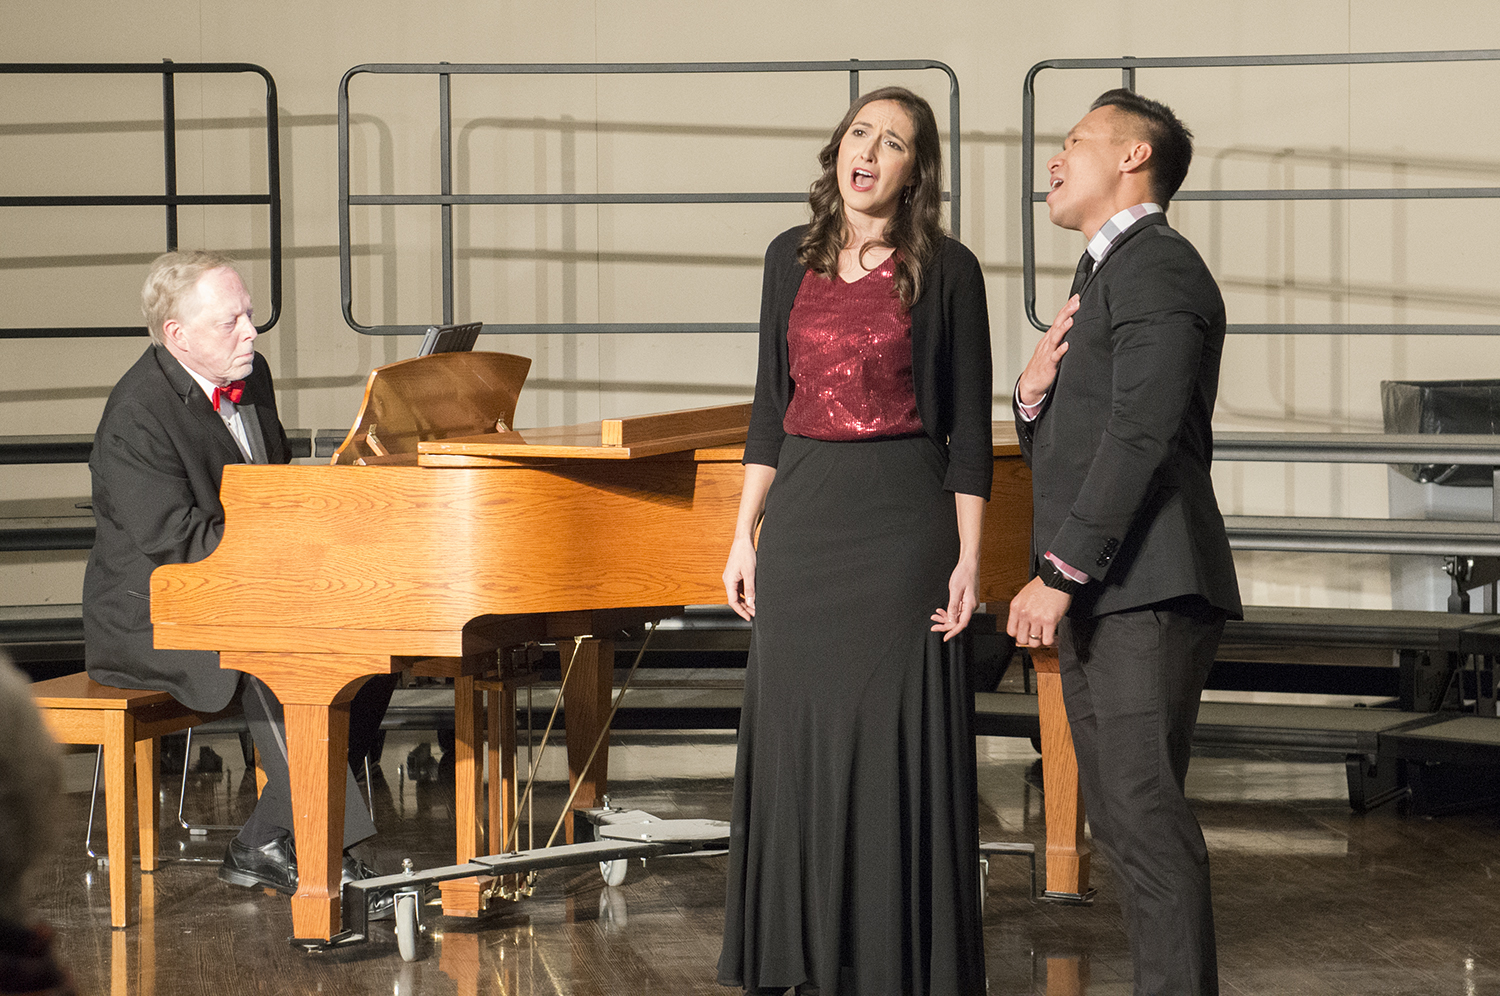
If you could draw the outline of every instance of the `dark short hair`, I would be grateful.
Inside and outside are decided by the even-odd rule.
[[[1105,92],[1092,103],[1091,111],[1110,106],[1135,120],[1145,130],[1141,137],[1151,146],[1152,154],[1145,167],[1150,177],[1153,199],[1166,208],[1187,175],[1193,154],[1193,137],[1191,132],[1167,105],[1140,95],[1128,89],[1119,88]]]

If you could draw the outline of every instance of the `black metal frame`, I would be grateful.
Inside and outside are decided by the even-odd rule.
[[[269,318],[257,327],[262,333],[273,327],[280,317],[282,288],[282,248],[277,85],[268,70],[252,63],[176,63],[166,60],[160,63],[0,63],[0,75],[86,75],[157,74],[162,75],[164,194],[156,195],[6,196],[0,196],[0,207],[165,206],[166,250],[178,248],[177,213],[178,206],[221,205],[265,205],[269,210],[271,305]],[[252,73],[261,76],[266,86],[267,194],[212,194],[182,195],[177,191],[175,76],[182,74],[227,74]],[[0,328],[0,338],[122,337],[147,334],[145,326],[68,326],[62,327]]]
[[[1034,81],[1043,70],[1120,69],[1123,87],[1134,90],[1137,68],[1198,68],[1360,65],[1500,61],[1500,50],[1449,51],[1256,56],[1083,59],[1061,59],[1040,61],[1028,71],[1023,85],[1021,159],[1021,211],[1025,315],[1034,327],[1043,331],[1050,326],[1036,315],[1035,203],[1044,202],[1048,192],[1032,190],[1035,170]],[[1500,187],[1427,187],[1417,188],[1304,189],[1296,190],[1248,189],[1242,190],[1180,191],[1172,198],[1176,201],[1470,199],[1500,197]],[[1291,323],[1229,325],[1227,332],[1244,334],[1489,335],[1500,333],[1500,324]]]
[[[959,83],[952,68],[935,60],[849,60],[804,62],[555,64],[366,64],[353,67],[343,76],[338,90],[340,267],[343,315],[347,324],[358,333],[381,335],[424,334],[432,324],[453,325],[453,271],[452,206],[457,205],[589,205],[719,203],[804,203],[807,192],[661,194],[453,194],[452,181],[450,77],[454,75],[564,75],[849,72],[851,101],[859,96],[859,71],[899,71],[940,70],[949,77],[950,181],[950,224],[956,238],[960,232],[960,168]],[[439,80],[440,148],[440,194],[350,194],[348,87],[353,77],[364,73],[438,76]],[[430,205],[441,207],[442,321],[402,325],[363,326],[352,315],[351,206]],[[486,323],[485,333],[562,334],[594,333],[755,332],[756,323]]]

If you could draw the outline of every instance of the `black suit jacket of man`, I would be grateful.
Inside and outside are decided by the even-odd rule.
[[[190,708],[214,711],[227,707],[237,688],[240,673],[219,669],[217,652],[154,649],[150,612],[150,574],[158,565],[201,561],[216,549],[224,529],[224,511],[218,494],[225,465],[246,462],[233,437],[197,382],[164,347],[153,343],[118,383],[107,401],[90,458],[96,538],[86,569],[83,598],[86,667],[95,680],[114,686],[165,689]],[[239,405],[256,462],[285,463],[291,459],[286,437],[278,418],[270,373],[265,359],[257,353]]]
[[[1048,552],[1095,579],[1077,593],[1070,615],[1099,615],[1137,608],[1183,596],[1198,595],[1235,618],[1242,612],[1232,555],[1211,482],[1212,423],[1226,323],[1223,301],[1213,277],[1192,245],[1168,225],[1164,214],[1151,214],[1121,234],[1089,275],[1072,289],[1081,298],[1052,389],[1035,421],[1016,420],[1023,453],[1032,469],[1034,500],[1033,558]]]

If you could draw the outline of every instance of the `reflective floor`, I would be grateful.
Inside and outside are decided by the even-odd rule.
[[[209,863],[174,862],[141,877],[140,918],[127,930],[110,929],[106,877],[83,847],[93,755],[72,755],[57,852],[46,865],[38,911],[58,931],[60,955],[84,993],[151,994],[453,993],[522,996],[732,992],[715,985],[724,873],[723,856],[667,858],[632,867],[622,887],[606,888],[595,865],[544,872],[533,897],[476,921],[432,916],[418,961],[402,962],[389,926],[377,925],[370,943],[333,954],[306,956],[287,945],[292,923],[286,898],[220,884],[215,864],[231,834],[220,830],[196,838],[177,826],[177,781],[164,778],[164,852]],[[1500,995],[1500,812],[1492,809],[1428,819],[1404,815],[1392,806],[1362,817],[1347,808],[1342,760],[1244,754],[1196,758],[1189,780],[1212,855],[1223,992],[1234,994]],[[998,856],[991,861],[986,910],[986,945],[990,994],[1129,994],[1129,965],[1109,866],[1096,856],[1097,902],[1086,909],[1029,900],[1025,859]],[[733,759],[732,734],[617,734],[610,759],[614,802],[665,817],[727,817]],[[380,869],[393,872],[409,856],[420,869],[452,862],[452,791],[418,746],[431,735],[392,733],[373,783],[378,834],[369,855]],[[979,739],[982,838],[1044,844],[1037,757],[1025,740]],[[224,767],[190,775],[185,815],[198,824],[234,822],[253,799],[235,739],[195,742],[193,759],[207,742]],[[564,799],[561,782],[547,783],[537,811],[537,836],[544,839]],[[544,757],[543,774],[559,778],[560,751]],[[95,850],[103,851],[101,811]]]

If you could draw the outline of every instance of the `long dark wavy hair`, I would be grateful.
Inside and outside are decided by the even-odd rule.
[[[823,172],[808,190],[812,221],[800,244],[797,258],[804,266],[830,279],[838,274],[838,256],[849,238],[837,174],[838,147],[861,108],[874,101],[891,100],[901,104],[915,127],[912,139],[914,158],[911,183],[903,192],[893,216],[888,222],[879,241],[870,240],[859,247],[860,254],[883,245],[895,250],[895,288],[903,306],[909,308],[921,297],[924,267],[938,254],[945,232],[941,221],[942,157],[940,138],[934,113],[926,100],[903,87],[884,87],[862,95],[853,103],[817,157]]]

